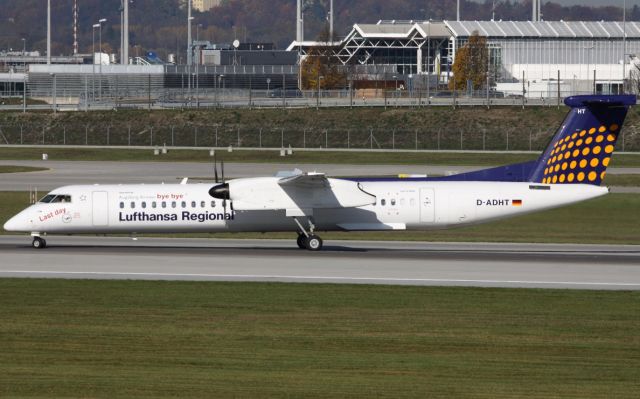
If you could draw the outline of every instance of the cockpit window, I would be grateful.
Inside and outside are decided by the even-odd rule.
[[[39,202],[44,203],[70,203],[71,201],[71,196],[69,195],[55,194],[48,194],[39,201]]]
[[[38,202],[43,203],[48,203],[52,202],[52,200],[57,196],[54,194],[49,194],[45,196]]]

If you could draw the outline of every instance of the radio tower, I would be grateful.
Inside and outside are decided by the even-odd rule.
[[[73,51],[74,55],[78,55],[78,19],[79,15],[78,0],[74,0],[73,7]]]

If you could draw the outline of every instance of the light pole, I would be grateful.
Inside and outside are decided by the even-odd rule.
[[[188,35],[187,41],[188,39],[188,43],[187,64],[189,67],[192,63],[192,27],[191,22],[194,18],[192,16],[192,0],[187,0],[188,4],[188,27],[187,31]]]
[[[317,91],[318,89],[317,98],[316,108],[317,110],[319,109],[320,99],[320,87],[321,87],[320,83],[323,78],[324,80],[324,76],[318,76],[317,85]]]
[[[99,24],[94,24],[92,27],[92,56],[93,60],[92,65],[92,98],[94,102],[95,100],[95,63],[96,59],[95,48],[95,30],[101,25]]]
[[[57,112],[57,95],[56,90],[57,92],[56,81],[56,74],[54,73],[50,73],[51,78],[52,76],[53,82],[52,81],[53,89],[53,111],[55,115]]]
[[[191,35],[192,27],[192,22],[195,18],[191,14],[191,0],[187,0],[189,1],[189,6],[188,29],[189,42],[188,55],[188,66],[187,64],[188,70],[187,74],[188,76],[188,88],[189,102],[191,105],[192,97],[191,91],[192,85],[191,67],[193,63],[193,50],[192,33]]]
[[[622,71],[621,94],[624,94],[625,90],[624,89],[624,84],[626,76],[626,59],[625,61],[626,53],[626,0],[623,0],[623,44]]]
[[[99,75],[99,96],[100,102],[102,99],[102,48],[101,31],[102,23],[106,22],[108,20],[104,18],[98,21],[99,33],[99,48],[100,54]]]
[[[47,5],[47,65],[51,65],[51,0],[48,0]]]

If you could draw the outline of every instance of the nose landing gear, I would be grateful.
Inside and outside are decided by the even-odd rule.
[[[34,237],[32,243],[32,247],[36,249],[41,249],[46,248],[47,245],[46,240],[45,240],[40,237]]]

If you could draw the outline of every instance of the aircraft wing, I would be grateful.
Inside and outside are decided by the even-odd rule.
[[[279,185],[285,187],[324,188],[330,186],[330,184],[325,174],[321,173],[311,172],[313,173],[302,173],[287,177],[281,178],[278,182]]]
[[[229,188],[230,198],[233,202],[234,210],[240,211],[249,210],[285,210],[288,216],[305,216],[312,215],[314,209],[333,209],[357,207],[375,204],[376,200],[375,196],[364,191],[358,182],[328,178],[322,173],[310,172],[312,173],[298,173],[285,177],[239,179],[229,182]]]

